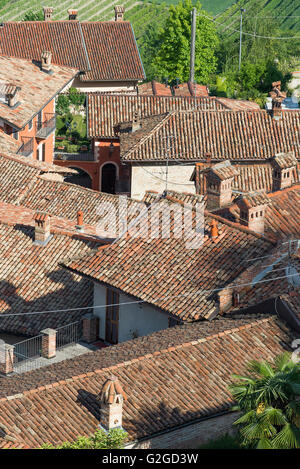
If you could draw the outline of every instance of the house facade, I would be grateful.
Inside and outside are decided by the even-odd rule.
[[[9,151],[42,162],[53,163],[56,120],[55,115],[55,99],[58,93],[62,91],[71,83],[79,71],[66,67],[56,66],[51,63],[51,53],[43,50],[39,62],[33,63],[29,60],[0,56],[1,69],[0,74],[1,87],[0,92],[0,132],[7,135],[3,138],[2,152]]]

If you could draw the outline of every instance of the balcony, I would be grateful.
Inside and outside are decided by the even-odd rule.
[[[34,138],[30,137],[22,137],[22,142],[23,142],[20,148],[18,149],[17,154],[20,154],[26,157],[28,157],[33,153],[34,147]]]
[[[90,162],[94,161],[94,156],[93,152],[87,152],[71,153],[67,153],[56,151],[54,154],[54,158],[55,160],[66,161],[73,161]]]
[[[56,115],[54,114],[45,114],[45,120],[42,122],[36,122],[36,137],[41,139],[45,139],[55,130],[56,124]]]

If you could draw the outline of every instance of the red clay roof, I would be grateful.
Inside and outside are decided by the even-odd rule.
[[[263,190],[270,193],[273,189],[273,172],[274,168],[270,160],[265,162],[238,163],[232,162],[232,165],[238,170],[239,174],[235,176],[231,187],[236,191],[245,192],[249,192]],[[209,163],[196,163],[194,172],[191,179],[195,181],[196,191],[199,194],[205,194],[206,190],[206,180],[205,175],[208,169],[212,165]],[[292,184],[300,182],[300,163],[298,163],[292,173]]]
[[[114,244],[91,255],[77,259],[64,261],[63,265],[69,269],[106,285],[110,285],[129,295],[133,296],[153,305],[168,313],[173,315],[184,321],[191,321],[210,317],[218,312],[218,307],[215,289],[222,288],[231,281],[245,269],[245,258],[262,255],[272,247],[272,243],[263,237],[254,234],[247,229],[241,230],[218,217],[218,225],[219,237],[215,240],[209,237],[211,220],[211,215],[206,213],[205,220],[204,243],[196,249],[192,249],[187,246],[187,239],[183,236],[175,238],[172,232],[169,238],[155,237],[151,240],[148,230],[152,208],[139,222],[138,236],[130,235],[130,231]],[[167,197],[158,204],[169,204],[172,209],[172,203],[180,200]],[[174,220],[181,222],[181,214],[175,210]]]
[[[160,124],[158,124],[149,132],[138,131],[129,151],[126,145],[126,138],[132,139],[132,135],[123,133],[120,137],[121,158],[125,161],[164,161],[166,157],[164,135],[173,135],[171,152],[169,152],[169,158],[183,161],[192,160],[206,160],[208,156],[214,161],[228,159],[232,161],[263,160],[273,157],[276,153],[293,151],[296,157],[300,159],[300,111],[283,111],[281,120],[276,120],[266,111],[232,111],[212,110],[206,111],[195,110],[191,111],[171,111],[168,116],[162,115]],[[121,150],[124,143],[126,151]]]
[[[168,345],[164,339],[164,332],[169,335],[170,331],[160,331],[161,349],[153,354],[135,355],[127,356],[126,361],[105,368],[100,357],[110,354],[129,345],[142,344],[142,340],[133,341],[63,362],[47,367],[47,378],[45,368],[22,375],[22,383],[18,377],[7,379],[4,383],[4,389],[15,386],[20,390],[14,395],[7,393],[0,401],[1,448],[11,447],[11,441],[18,447],[23,445],[30,448],[36,448],[45,443],[59,444],[65,441],[73,441],[80,436],[90,436],[100,425],[100,408],[97,397],[109,375],[114,374],[118,379],[127,397],[123,405],[123,427],[128,433],[129,440],[139,439],[161,431],[170,430],[178,425],[192,423],[195,419],[208,417],[223,411],[227,411],[234,404],[228,387],[233,374],[245,374],[247,363],[251,360],[273,360],[278,354],[291,349],[291,344],[294,337],[276,318],[268,317],[254,321],[242,322],[226,320],[220,321],[223,327],[221,333],[216,321],[210,325],[211,335],[201,336],[201,324],[190,325],[188,330],[198,331],[198,337],[193,340],[189,339],[174,346]],[[26,389],[26,382],[35,379],[38,385],[21,392],[22,387]],[[79,363],[86,363],[87,367],[80,374]],[[177,335],[183,326],[179,326],[171,332]],[[58,377],[60,369],[65,371],[60,381]],[[88,372],[94,356],[94,369]],[[51,384],[45,385],[45,379],[52,379]],[[157,333],[148,337],[154,341]],[[74,373],[70,378],[70,371]]]
[[[158,96],[172,96],[172,93],[171,88],[165,85],[154,80],[150,81],[152,82],[149,82],[138,85],[138,94],[141,95],[147,95],[153,96],[151,95]]]
[[[169,111],[194,109],[195,105],[201,109],[211,109],[213,110],[225,108],[214,98],[194,98],[188,97],[148,96],[130,95],[126,94],[112,95],[114,94],[88,93],[88,133],[90,137],[101,137],[106,138],[115,136],[114,128],[118,123],[132,121],[135,112],[139,112],[141,118],[161,114]]]
[[[78,70],[67,67],[52,65],[51,68],[53,74],[48,74],[41,70],[40,65],[35,64],[27,60],[17,58],[0,56],[0,82],[8,82],[13,79],[14,84],[21,88],[18,92],[16,101],[21,103],[14,108],[10,108],[7,104],[0,102],[0,118],[8,122],[17,128],[21,129],[53,98],[77,75]]]
[[[0,53],[4,55],[29,59],[40,60],[41,54],[44,50],[51,51],[53,63],[78,69],[87,73],[80,78],[84,81],[93,80],[105,81],[128,80],[140,80],[145,78],[133,31],[130,23],[125,21],[119,22],[89,22],[67,21],[37,21],[33,22],[6,22],[0,29]]]
[[[190,96],[194,97],[195,95],[198,97],[207,97],[209,96],[208,89],[206,86],[197,84],[193,84],[190,82],[186,82],[188,83],[183,83],[173,87],[175,97],[176,96]],[[196,94],[195,92],[196,89]]]

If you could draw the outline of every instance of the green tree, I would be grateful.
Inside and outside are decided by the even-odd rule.
[[[243,415],[233,423],[239,427],[242,440],[244,446],[260,449],[281,449],[300,448],[300,364],[292,361],[289,354],[285,353],[277,357],[274,363],[253,361],[248,366],[249,375],[245,376],[234,375],[235,383],[229,386],[237,405],[236,409],[242,411]]]
[[[95,432],[95,434],[89,437],[79,437],[76,441],[72,442],[65,442],[60,445],[56,446],[49,444],[43,444],[42,449],[124,449],[124,444],[127,434],[124,430],[120,429],[115,429],[111,430],[107,433],[103,430],[100,429]]]
[[[22,20],[23,21],[42,21],[44,20],[44,16],[42,11],[36,11],[30,10],[26,12]]]
[[[188,81],[189,77],[190,62],[191,22],[191,13],[193,6],[192,0],[184,0],[176,5],[171,5],[169,9],[169,16],[166,20],[164,28],[159,37],[160,46],[154,61],[154,65],[158,72],[161,78],[168,76],[170,81],[174,81],[177,77],[182,81]],[[215,26],[212,21],[208,18],[208,14],[201,9],[201,5],[198,1],[196,5],[198,15],[196,22],[195,61],[195,80],[199,83],[207,84],[211,74],[215,72],[217,64],[216,51],[218,44],[218,38]]]

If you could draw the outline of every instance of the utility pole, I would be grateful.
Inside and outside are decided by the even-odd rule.
[[[194,77],[195,57],[195,45],[196,25],[196,15],[197,11],[194,7],[191,12],[192,19],[191,20],[191,38],[190,57],[190,82],[194,84]]]
[[[240,40],[239,57],[239,66],[238,70],[240,71],[241,65],[241,61],[242,45],[242,26],[243,14],[246,10],[241,8],[240,26]]]

